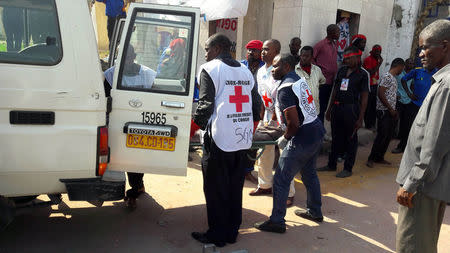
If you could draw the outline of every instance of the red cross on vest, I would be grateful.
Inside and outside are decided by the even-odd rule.
[[[267,92],[264,92],[266,93],[262,96],[265,106],[265,107],[269,107],[269,103],[273,103],[272,99],[271,98],[267,96]]]
[[[242,112],[242,105],[243,103],[247,103],[250,101],[248,95],[243,95],[242,92],[242,86],[234,86],[235,90],[235,95],[230,95],[229,100],[230,103],[235,103],[236,105],[236,112]]]
[[[313,98],[311,94],[310,95],[309,90],[306,90],[306,91],[308,95],[307,99],[309,104],[311,104],[313,102]]]

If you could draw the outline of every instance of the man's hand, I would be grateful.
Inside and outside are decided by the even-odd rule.
[[[355,131],[356,131],[361,128],[363,123],[363,119],[361,118],[360,118],[356,121],[355,126]]]
[[[409,96],[411,100],[417,101],[418,99],[418,98],[415,94],[411,93],[406,94]]]
[[[406,191],[403,187],[400,187],[397,193],[397,202],[401,205],[411,208],[413,207],[412,199],[413,197],[416,193],[410,193]]]
[[[325,117],[327,121],[331,121],[331,110],[329,109],[327,109],[325,115]]]
[[[397,110],[389,110],[389,112],[393,119],[396,120],[398,119],[398,114]]]
[[[285,148],[288,142],[288,139],[285,138],[283,134],[282,136],[278,138],[277,143],[278,147],[282,150]]]

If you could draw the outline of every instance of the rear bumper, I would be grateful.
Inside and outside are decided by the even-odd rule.
[[[102,178],[98,177],[98,178],[69,179],[60,179],[61,182],[65,184],[68,194],[69,200],[74,201],[92,201],[96,200],[105,201],[111,201],[120,200],[124,198],[125,194],[125,174],[122,172],[112,172],[107,170]]]

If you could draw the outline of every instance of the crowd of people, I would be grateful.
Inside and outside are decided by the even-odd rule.
[[[383,62],[381,45],[374,45],[367,59],[361,60],[367,41],[366,36],[359,34],[352,37],[351,44],[342,52],[343,62],[339,65],[336,41],[339,37],[339,26],[332,24],[327,27],[327,36],[314,46],[301,46],[301,38],[295,37],[289,42],[289,54],[280,54],[282,44],[274,38],[266,41],[252,40],[246,45],[247,58],[240,63],[232,58],[230,52],[231,42],[225,35],[215,34],[207,40],[205,46],[207,62],[200,67],[198,78],[200,91],[198,106],[192,121],[204,131],[204,140],[202,161],[203,179],[209,229],[205,232],[193,232],[191,237],[203,243],[212,243],[220,247],[236,242],[242,218],[242,192],[244,180],[254,168],[247,155],[253,141],[265,135],[276,141],[276,145],[268,147],[259,159],[257,188],[249,193],[253,196],[273,194],[273,209],[269,219],[254,225],[259,230],[284,234],[286,227],[284,218],[288,206],[292,205],[295,192],[292,181],[299,172],[307,193],[306,211],[296,210],[295,215],[317,222],[323,221],[320,185],[317,171],[335,171],[339,159],[345,160],[344,169],[335,176],[341,178],[351,177],[358,146],[358,129],[365,127],[371,129],[376,125],[376,136],[367,163],[368,168],[377,163],[388,164],[384,157],[392,137],[397,136],[401,141],[392,153],[404,153],[397,178],[400,187],[396,198],[400,205],[397,235],[397,252],[436,252],[437,241],[446,203],[450,201],[449,125],[450,113],[449,99],[450,21],[439,20],[426,27],[419,37],[423,67],[414,68],[412,59],[395,58],[390,64],[390,70],[380,75],[379,70]],[[323,123],[325,119],[331,122],[331,150],[327,165],[316,169],[316,162],[324,140],[325,130]],[[426,238],[426,244],[415,240],[416,236]]]

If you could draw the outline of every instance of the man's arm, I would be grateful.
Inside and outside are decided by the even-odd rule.
[[[253,121],[255,122],[259,121],[264,118],[262,117],[261,116],[261,108],[263,107],[262,104],[262,100],[258,92],[258,88],[255,81],[255,84],[251,92],[252,101],[252,105]]]
[[[211,78],[208,73],[203,69],[200,75],[199,86],[200,84],[199,93],[199,99],[198,106],[195,113],[193,117],[194,123],[198,125],[202,130],[205,130],[209,120],[214,111],[215,95],[215,87],[213,82]]]
[[[303,119],[301,123],[298,117],[298,112],[296,106],[292,106],[292,107],[285,109],[283,113],[284,113],[287,122],[286,131],[285,129],[284,137],[289,140],[290,139],[296,134],[300,125],[303,121]]]
[[[395,108],[392,108],[388,101],[386,97],[387,86],[389,81],[385,78],[383,77],[381,80],[377,93],[378,97],[383,105],[387,108],[388,108],[389,113],[391,114],[393,118],[397,118],[397,110],[396,112]]]
[[[326,83],[326,79],[322,72],[320,68],[316,68],[318,69],[319,77],[319,85],[325,84]]]
[[[444,157],[450,153],[450,146],[448,142],[450,138],[450,103],[449,99],[450,95],[450,90],[447,86],[446,88],[442,88],[436,92],[431,104],[429,107],[428,117],[424,123],[424,135],[420,152],[419,159],[411,170],[409,175],[403,187],[407,192],[412,193],[416,192],[418,186],[425,180],[432,182],[437,176],[442,166],[442,162]]]
[[[328,102],[327,109],[325,115],[326,120],[330,121],[331,119],[331,110],[334,105],[334,102],[336,97],[337,91],[339,88],[339,81],[337,77],[337,75],[336,77],[335,82],[333,86],[332,91],[330,98]],[[336,74],[339,75],[339,71],[338,70],[338,74]]]
[[[355,126],[355,130],[357,130],[362,127],[362,122],[363,124],[364,117],[366,110],[368,101],[369,87],[369,77],[366,75],[364,75],[364,77],[362,80],[361,85],[360,108],[360,112],[359,117],[357,121]]]
[[[410,89],[409,89],[407,85],[407,81],[412,80],[410,79],[414,78],[416,71],[414,70],[412,70],[404,76],[402,77],[401,82],[403,88],[407,94],[412,100],[416,100],[418,99],[416,95],[414,95]]]
[[[317,63],[317,58],[321,50],[321,45],[320,41],[314,46],[313,51],[313,56],[312,63],[319,66],[320,67]]]

